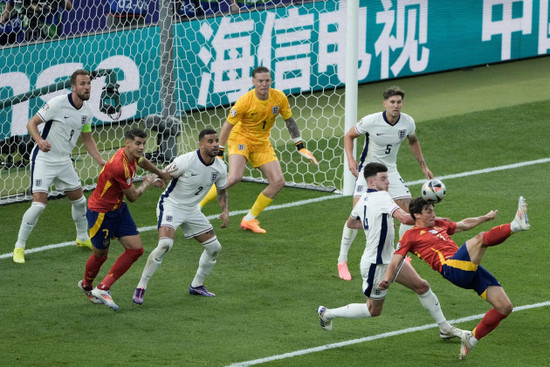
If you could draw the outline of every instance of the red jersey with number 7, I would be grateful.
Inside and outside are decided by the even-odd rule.
[[[96,187],[88,201],[88,208],[91,210],[104,213],[118,209],[122,205],[124,197],[124,190],[130,188],[133,184],[136,169],[137,159],[130,161],[124,152],[124,148],[120,148],[109,160],[100,172]]]

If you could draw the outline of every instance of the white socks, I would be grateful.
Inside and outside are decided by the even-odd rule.
[[[166,237],[160,238],[157,246],[151,253],[148,258],[145,266],[140,280],[136,288],[147,288],[147,285],[150,279],[162,263],[163,258],[166,254],[172,248],[173,244],[173,239]]]
[[[446,331],[450,329],[451,325],[447,321],[443,313],[439,302],[437,297],[430,288],[427,292],[421,295],[418,295],[420,301],[423,307],[430,312],[431,315],[438,325],[439,325],[440,329]]]
[[[339,308],[331,309],[327,309],[324,315],[327,319],[340,318],[357,319],[361,319],[371,317],[371,315],[369,311],[366,303],[353,303]]]
[[[45,209],[47,205],[39,202],[32,202],[31,207],[27,210],[23,216],[18,235],[17,241],[14,248],[25,248],[27,239],[32,231],[36,225],[40,216]]]
[[[343,229],[339,256],[338,260],[338,264],[342,263],[347,262],[347,258],[349,250],[357,234],[358,230],[350,228],[345,224]]]
[[[71,208],[72,217],[76,225],[77,237],[78,240],[85,241],[89,239],[87,228],[86,209],[86,199],[83,195],[82,197],[76,200],[71,202],[72,207]]]
[[[203,284],[204,280],[209,274],[215,265],[217,256],[221,250],[221,245],[218,240],[216,236],[202,243],[204,250],[200,257],[199,264],[196,274],[191,284],[192,287],[197,287]]]

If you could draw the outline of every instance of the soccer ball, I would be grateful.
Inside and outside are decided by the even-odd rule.
[[[437,179],[431,179],[424,183],[422,187],[421,193],[423,199],[430,203],[437,203],[443,200],[446,195],[446,188],[445,184],[441,181]]]

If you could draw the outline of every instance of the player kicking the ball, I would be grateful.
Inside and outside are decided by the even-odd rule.
[[[403,223],[413,224],[412,218],[396,204],[387,191],[389,186],[388,173],[388,168],[380,163],[368,163],[362,172],[367,183],[367,190],[363,193],[348,219],[347,224],[350,228],[363,228],[367,237],[365,250],[361,259],[361,271],[363,279],[363,293],[367,298],[366,303],[354,303],[334,309],[329,309],[320,305],[317,310],[321,327],[327,330],[332,330],[332,320],[336,318],[344,318],[359,319],[378,316],[381,314],[386,294],[385,290],[378,289],[377,284],[384,275],[393,253],[394,231],[393,217]],[[408,262],[404,262],[395,279],[399,283],[412,290],[417,294],[423,307],[428,310],[439,326],[441,338],[446,339],[463,336],[465,332],[450,325],[445,318],[437,298],[426,281],[422,279]]]
[[[410,214],[415,223],[415,227],[405,233],[399,241],[397,248],[383,278],[377,287],[384,290],[389,288],[402,263],[407,252],[414,253],[442,275],[445,279],[462,288],[475,290],[479,295],[493,306],[485,315],[481,321],[472,332],[468,332],[462,337],[462,341],[459,358],[464,360],[478,342],[482,338],[497,327],[501,321],[512,312],[513,306],[502,287],[495,277],[480,265],[483,257],[488,247],[499,245],[515,232],[528,230],[530,226],[527,215],[527,204],[524,198],[520,196],[516,216],[512,222],[495,227],[486,232],[482,232],[467,241],[459,248],[450,236],[455,233],[472,229],[480,224],[494,219],[498,211],[491,211],[482,216],[464,219],[458,222],[440,220],[436,218],[433,205],[421,198],[413,199],[410,204]]]

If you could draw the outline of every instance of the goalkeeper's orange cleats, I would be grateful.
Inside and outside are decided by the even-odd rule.
[[[259,225],[259,221],[257,219],[253,219],[248,221],[245,221],[243,217],[240,225],[243,230],[249,230],[255,233],[263,233],[261,234],[267,233],[266,230],[262,229]]]

